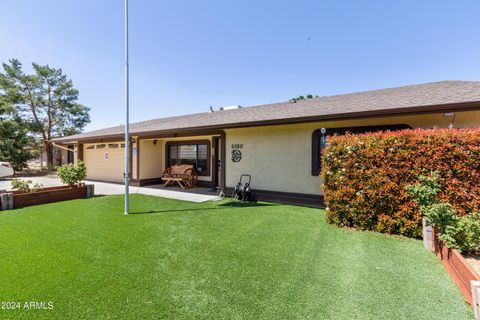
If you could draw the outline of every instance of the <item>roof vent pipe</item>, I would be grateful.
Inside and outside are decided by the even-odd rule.
[[[233,110],[242,108],[242,106],[238,105],[229,105],[231,106],[226,106],[220,107],[220,111]]]

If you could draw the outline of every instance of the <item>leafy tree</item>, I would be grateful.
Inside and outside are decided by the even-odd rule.
[[[8,103],[5,103],[4,96],[0,92],[0,161],[6,161],[10,162],[15,170],[18,171],[26,167],[28,160],[32,159],[35,155],[28,146],[32,145],[33,141],[32,137],[28,135],[28,129],[25,123],[18,118],[14,109],[8,106]]]
[[[290,102],[296,102],[298,101],[310,99],[316,98],[320,97],[317,95],[308,94],[304,96],[302,95],[298,96],[291,99],[290,98]]]
[[[14,108],[23,121],[29,124],[30,131],[40,139],[46,152],[48,169],[53,169],[53,146],[52,139],[56,137],[78,133],[90,122],[89,107],[77,103],[79,91],[73,86],[73,82],[63,73],[62,69],[53,68],[47,65],[32,64],[34,74],[26,74],[22,69],[22,64],[16,59],[11,59],[8,64],[3,62],[4,73],[0,73],[0,90],[3,90],[3,100]]]

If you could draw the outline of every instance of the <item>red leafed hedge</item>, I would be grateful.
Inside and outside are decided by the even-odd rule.
[[[418,183],[418,176],[435,171],[440,172],[442,183],[441,200],[452,204],[460,215],[480,210],[480,128],[475,129],[421,129],[370,133],[355,135],[350,134],[330,137],[322,158],[322,172],[325,201],[327,208],[327,220],[333,224],[393,234],[400,234],[412,237],[421,237],[421,215],[418,207],[406,193],[405,185]]]

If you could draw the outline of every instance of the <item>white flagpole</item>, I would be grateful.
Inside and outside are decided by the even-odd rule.
[[[128,38],[128,0],[125,0],[125,172],[124,176],[125,184],[125,204],[124,213],[126,216],[129,212],[129,179],[130,175],[129,160],[129,155],[130,151],[129,144],[129,61]]]

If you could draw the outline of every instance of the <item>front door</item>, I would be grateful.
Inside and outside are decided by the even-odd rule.
[[[220,152],[221,138],[219,137],[213,137],[213,176],[214,188],[218,188],[221,184],[220,180],[222,175],[221,172],[221,161],[222,161]]]
[[[67,162],[68,164],[72,164],[74,161],[74,156],[73,151],[69,151],[72,150],[74,149],[73,145],[68,145],[68,148],[71,150],[67,151]]]

